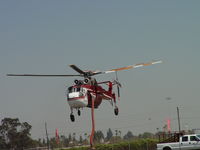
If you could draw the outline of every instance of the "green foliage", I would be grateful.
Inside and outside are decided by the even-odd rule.
[[[72,142],[72,135],[70,133],[68,138],[70,142],[71,140]]]
[[[126,140],[132,139],[134,136],[131,131],[128,131],[126,135],[125,134],[123,138]]]
[[[111,129],[109,128],[107,132],[107,134],[106,139],[109,140],[113,137],[113,134]]]
[[[155,150],[156,148],[156,143],[159,141],[152,139],[139,139],[137,140],[123,142],[112,144],[104,144],[96,145],[95,148],[97,150],[129,150],[129,146],[130,148],[130,150],[146,150],[148,146],[148,150]],[[72,148],[67,150],[87,150],[90,148],[88,147],[80,147],[78,148]],[[59,149],[62,150],[66,150],[64,149]]]
[[[103,135],[102,131],[98,130],[100,131],[95,131],[94,136],[94,141],[98,143],[100,143],[103,138],[104,140],[104,133]]]
[[[154,135],[153,134],[148,132],[144,132],[144,133],[139,135],[139,138],[152,138]]]
[[[19,119],[17,118],[5,118],[1,121],[0,130],[0,149],[14,149],[18,150],[19,149],[28,148],[28,147],[38,143],[31,139],[30,135],[30,131],[32,127],[31,125],[30,125],[26,122],[20,123]]]
[[[121,137],[121,131],[117,130],[115,130],[114,135],[115,133],[114,137],[112,130],[109,128],[105,139],[103,132],[99,130],[95,132],[94,137],[94,141],[96,150],[146,150],[148,147],[148,150],[152,150],[156,149],[156,143],[157,141],[150,138],[156,137],[151,133],[146,132],[142,134],[138,136],[134,136],[131,131],[129,131],[125,134],[124,138],[125,142]],[[0,128],[0,149],[11,149],[20,150],[35,147],[42,146],[46,146],[47,144],[45,140],[46,139],[42,139],[34,140],[32,139],[30,133],[32,126],[30,125],[26,122],[20,123],[19,119],[17,118],[11,119],[13,118],[5,118],[1,121]],[[57,141],[55,137],[50,138],[50,147],[56,150],[65,150],[63,149],[59,149],[59,147],[74,147],[68,150],[87,150],[90,148],[85,146],[85,147],[80,145],[88,145],[88,136],[86,132],[84,135],[84,139],[81,134],[78,141],[76,138],[76,133],[72,133],[74,134],[69,134],[67,138],[63,135],[62,134],[59,138],[59,142]],[[104,142],[104,139],[107,143],[111,143],[109,144],[97,144],[103,142]],[[113,143],[115,144],[110,144]]]
[[[67,147],[69,146],[69,142],[70,142],[68,138],[63,135],[61,135],[60,140],[62,146]]]

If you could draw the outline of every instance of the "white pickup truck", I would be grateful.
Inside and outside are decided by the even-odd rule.
[[[189,135],[185,135],[181,136],[180,135],[179,142],[162,143],[157,144],[157,150],[200,150],[200,134],[193,134]]]

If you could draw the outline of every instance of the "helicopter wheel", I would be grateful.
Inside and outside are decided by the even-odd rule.
[[[117,106],[114,110],[114,114],[117,116],[119,114],[119,110]]]
[[[78,110],[78,116],[82,115],[81,114],[81,112],[79,108]]]
[[[70,114],[70,118],[73,123],[75,120],[75,118],[73,114]]]

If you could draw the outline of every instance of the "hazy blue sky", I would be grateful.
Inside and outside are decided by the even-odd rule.
[[[181,115],[181,124],[183,129],[190,128],[200,128],[199,105],[200,107],[200,71],[199,67],[200,45],[200,1],[174,0],[163,1],[157,0],[151,1],[147,0],[129,1],[108,0],[96,1],[79,1],[23,0],[13,1],[10,0],[6,1],[0,1],[0,117],[17,117],[22,121],[27,121],[33,126],[32,133],[33,137],[45,137],[44,122],[48,122],[48,130],[52,137],[56,127],[63,134],[67,134],[71,132],[76,132],[77,136],[90,131],[90,110],[87,108],[82,111],[82,117],[76,117],[76,123],[71,123],[69,117],[70,110],[66,100],[65,91],[67,86],[70,86],[73,82],[74,78],[52,78],[6,77],[6,73],[16,73],[69,74],[76,73],[67,65],[75,64],[81,68],[87,70],[105,70],[148,61],[159,59],[163,60],[163,64],[133,70],[125,71],[119,73],[119,78],[123,86],[121,90],[121,100],[119,103],[120,113],[118,117],[114,116],[113,109],[108,102],[104,102],[96,112],[97,130],[100,129],[106,132],[108,128],[117,129],[121,130],[123,134],[130,130],[135,134],[141,133],[145,131],[156,132],[156,128],[162,129],[168,117],[172,118],[172,129],[177,131],[176,107],[179,106]],[[113,80],[114,74],[97,76],[97,80]],[[166,101],[166,97],[172,97],[170,101]]]

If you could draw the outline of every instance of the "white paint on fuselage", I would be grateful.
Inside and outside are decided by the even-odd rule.
[[[68,101],[69,106],[72,108],[80,108],[87,107],[88,103],[87,91],[85,90],[78,92],[74,92],[68,93],[67,99]]]

